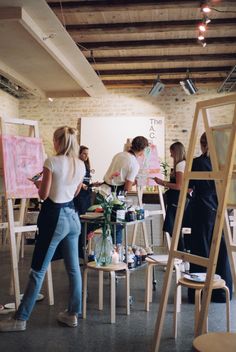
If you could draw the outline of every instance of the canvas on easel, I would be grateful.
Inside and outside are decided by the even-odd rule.
[[[18,265],[18,256],[22,232],[36,231],[37,225],[24,225],[24,220],[27,207],[27,200],[31,198],[38,198],[38,193],[36,187],[27,179],[32,177],[37,173],[42,171],[44,159],[43,147],[42,142],[39,137],[38,125],[37,121],[21,119],[6,119],[0,118],[1,128],[2,134],[0,140],[0,171],[4,179],[4,186],[5,198],[7,206],[7,214],[8,222],[2,225],[8,229],[10,243],[12,270],[13,284],[16,308],[18,308],[20,301],[20,289]],[[54,304],[51,271],[50,265],[47,274],[47,281],[49,297],[49,304]],[[27,136],[10,135],[7,130],[16,125],[16,130],[23,126],[27,128]],[[14,199],[20,199],[19,219],[15,221],[14,206]]]
[[[153,179],[154,177],[163,178],[163,176],[161,173],[160,162],[157,150],[157,146],[153,144],[150,144],[145,150],[145,151],[144,155],[137,158],[138,161],[140,166],[140,170],[138,175],[137,178],[138,185],[148,188],[150,186],[157,186],[156,182]]]
[[[19,136],[3,135],[0,138],[0,142],[2,146],[2,155],[4,176],[5,192],[6,198],[38,198],[37,190],[33,183],[29,179],[38,172],[42,170],[44,160],[42,143],[41,139],[37,138]]]
[[[156,145],[150,144],[145,150],[144,154],[136,159],[139,161],[140,168],[139,172],[136,178],[137,186],[138,205],[141,207],[143,206],[142,202],[143,192],[147,187],[155,185],[158,191],[161,209],[153,211],[155,213],[149,215],[162,215],[164,220],[165,214],[165,209],[163,197],[161,187],[159,187],[153,179],[155,177],[162,177],[160,170],[160,163],[159,159]],[[147,232],[146,225],[143,221],[142,225],[145,247],[149,247]],[[137,230],[137,223],[134,227],[132,238],[132,245],[134,245],[136,240]]]

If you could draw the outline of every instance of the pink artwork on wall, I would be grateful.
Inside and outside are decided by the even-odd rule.
[[[2,135],[1,138],[2,157],[6,198],[38,198],[38,191],[34,184],[28,179],[32,177],[43,169],[44,158],[42,142],[40,138],[35,138],[19,136]]]
[[[147,147],[143,156],[138,158],[138,161],[140,165],[140,170],[138,176],[138,184],[144,186],[153,186],[157,185],[155,181],[151,179],[153,178],[151,177],[158,177],[163,178],[163,175],[161,174],[159,157],[158,156],[156,145],[152,144]]]

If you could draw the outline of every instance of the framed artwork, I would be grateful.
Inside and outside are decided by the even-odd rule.
[[[44,158],[43,147],[41,139],[28,137],[7,135],[2,135],[0,138],[2,153],[1,152],[3,170],[5,194],[6,198],[38,198],[38,191],[34,184],[29,179],[37,173],[41,172],[43,168]]]

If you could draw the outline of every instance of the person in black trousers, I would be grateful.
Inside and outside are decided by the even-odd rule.
[[[91,168],[89,157],[89,149],[87,146],[81,145],[79,151],[79,159],[84,163],[86,171],[85,175],[83,180],[81,189],[79,193],[74,199],[74,203],[75,209],[78,213],[79,216],[83,214],[85,214],[88,209],[92,204],[92,187],[94,186],[98,186],[99,184],[98,182],[94,183],[91,183],[91,177],[92,179],[91,173],[95,172]],[[79,256],[80,258],[84,258],[84,245],[85,247],[84,238],[84,233],[83,229],[84,225],[82,222],[82,230],[81,235],[79,239]],[[88,232],[94,230],[94,227],[90,224],[88,224]]]
[[[190,249],[192,254],[204,257],[209,257],[212,238],[218,204],[215,182],[212,180],[190,180],[190,186],[193,190],[193,197],[191,203],[191,212],[192,222],[190,240]],[[231,299],[232,297],[232,279],[225,241],[222,234],[216,270],[216,274],[220,275],[226,282],[226,284],[229,289]],[[193,160],[192,171],[211,171],[212,169],[208,148],[206,133],[203,133],[200,139],[200,144],[202,153],[203,154]],[[212,295],[211,300],[214,302],[224,303],[226,299],[224,290],[222,289],[212,290]],[[190,272],[206,272],[206,268],[195,264],[190,263]],[[194,303],[194,290],[190,289],[188,291],[188,297],[190,302]]]
[[[170,147],[170,153],[173,160],[173,168],[170,175],[170,180],[166,181],[157,177],[154,178],[155,182],[160,185],[168,189],[165,193],[165,198],[167,207],[166,212],[165,220],[163,226],[163,231],[168,232],[172,236],[179,198],[180,190],[183,184],[183,178],[186,162],[186,154],[184,145],[180,141],[173,143]],[[178,246],[178,250],[185,251],[186,249],[184,238],[180,235]],[[186,220],[186,215],[184,214],[182,223],[182,227],[189,227],[189,223]],[[185,212],[186,213],[188,203],[186,199]]]

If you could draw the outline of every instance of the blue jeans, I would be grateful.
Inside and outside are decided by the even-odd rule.
[[[72,314],[77,314],[81,313],[82,303],[82,282],[78,256],[78,240],[81,229],[80,221],[75,210],[69,207],[60,208],[60,212],[56,228],[51,241],[42,265],[41,269],[38,271],[31,269],[28,284],[21,303],[16,313],[15,318],[21,320],[28,320],[32,311],[43,282],[46,272],[54,253],[59,243],[61,242],[61,247],[64,261],[69,280],[69,295],[68,312]]]

